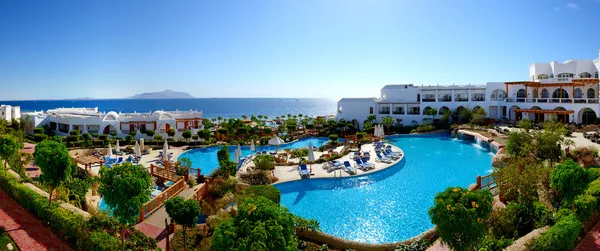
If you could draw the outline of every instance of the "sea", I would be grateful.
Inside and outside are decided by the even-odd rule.
[[[105,112],[113,111],[126,113],[141,112],[149,112],[158,110],[173,111],[197,110],[203,112],[203,117],[210,118],[216,117],[229,118],[238,118],[243,116],[262,115],[271,118],[288,114],[295,115],[322,116],[335,115],[336,107],[336,101],[328,99],[294,98],[196,98],[194,99],[109,99],[87,100],[38,100],[16,101],[0,101],[1,104],[21,107],[21,112],[44,111],[51,109],[64,107],[68,108],[75,107],[86,107],[91,108],[98,107],[98,111]]]

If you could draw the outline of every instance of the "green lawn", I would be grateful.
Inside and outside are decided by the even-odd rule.
[[[0,228],[0,251],[8,251],[7,244],[12,243],[13,249],[11,250],[18,250],[18,248],[14,242],[12,240],[9,234],[2,228]]]

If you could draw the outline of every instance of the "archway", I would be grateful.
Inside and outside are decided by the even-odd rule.
[[[463,106],[460,106],[456,108],[456,112],[460,113],[461,111],[465,109]]]
[[[423,115],[426,115],[428,111],[430,111],[432,108],[428,106],[424,108],[423,111]]]
[[[593,88],[589,88],[587,91],[587,98],[596,98],[595,91]]]
[[[517,106],[513,106],[509,108],[509,119],[511,119],[517,121],[522,119],[522,113],[519,113],[521,112],[515,114],[515,110],[519,109],[521,108]]]
[[[360,123],[355,119],[353,119],[351,123],[352,123],[352,124],[356,130],[360,130]]]
[[[591,124],[595,124],[597,116],[594,110],[590,108],[584,108],[579,111],[578,115],[580,123],[587,125]]]
[[[524,102],[526,98],[527,94],[526,95],[526,90],[524,89],[519,89],[517,92],[517,100],[518,98],[517,102]]]
[[[103,130],[103,134],[106,134],[107,135],[111,133],[111,132],[115,132],[117,131],[115,127],[112,125],[106,125]]]
[[[497,89],[493,91],[490,96],[490,100],[494,101],[503,100],[507,97],[505,90],[499,89]]]
[[[543,122],[544,120],[544,114],[540,113],[529,113],[528,115],[529,119],[535,122],[536,123]],[[543,110],[539,107],[537,106],[535,106],[530,109],[532,110]]]
[[[549,98],[549,94],[548,90],[544,88],[543,90],[542,88],[541,94],[541,98]]]
[[[439,111],[439,115],[442,115],[451,110],[448,108],[449,107],[444,106],[440,108]]]
[[[483,109],[479,106],[475,106],[471,111],[473,112],[479,109]]]
[[[556,121],[567,123],[569,123],[569,114],[556,114]],[[559,107],[561,106],[554,108],[555,111],[565,111],[567,110],[563,107]]]

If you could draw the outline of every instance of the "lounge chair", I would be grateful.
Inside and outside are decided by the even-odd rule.
[[[401,155],[400,152],[395,152],[390,149],[386,149],[384,152],[388,154],[388,155],[397,156]]]
[[[400,158],[399,156],[395,155],[388,154],[387,152],[383,151],[380,153],[384,154],[382,155],[393,160],[396,160]]]
[[[370,159],[371,155],[370,157],[370,152],[366,151],[368,152],[364,152],[363,154],[363,158],[365,158]]]
[[[363,164],[360,159],[356,158],[358,159],[353,160],[355,161],[355,168],[365,171],[368,170],[369,167]]]
[[[361,160],[363,164],[364,165],[369,167],[370,168],[375,168],[375,164],[368,161],[368,159],[363,157]]]
[[[378,153],[376,155],[377,157],[377,161],[379,162],[386,163],[390,163],[393,161],[389,158],[384,156],[380,156],[382,155]]]
[[[343,164],[344,164],[344,168],[348,173],[352,174],[356,174],[356,168],[352,167],[352,166],[349,161],[344,161]]]
[[[310,174],[306,166],[306,164],[302,164],[300,165],[299,166],[299,172],[301,177],[309,177],[310,175]]]
[[[122,155],[121,157],[119,157],[115,164],[118,164],[116,165],[121,164],[122,164],[123,160],[123,159]]]
[[[340,169],[344,167],[343,163],[336,161],[329,161],[327,167],[328,172],[332,172],[336,170]]]

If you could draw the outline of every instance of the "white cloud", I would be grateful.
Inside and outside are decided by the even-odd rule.
[[[567,3],[566,6],[567,7],[571,9],[578,9],[580,8],[579,4],[573,3]]]

